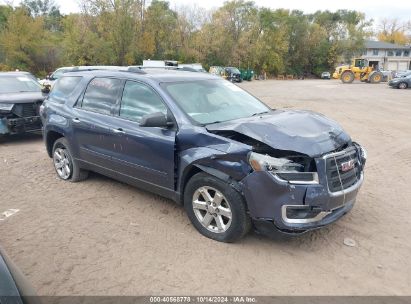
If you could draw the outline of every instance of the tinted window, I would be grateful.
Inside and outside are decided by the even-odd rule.
[[[53,88],[52,92],[50,94],[49,100],[55,102],[61,103],[63,104],[68,96],[71,94],[79,82],[81,81],[82,77],[63,77],[58,80]]]
[[[0,79],[0,93],[8,93],[29,92],[41,92],[41,85],[31,77],[29,76],[24,75],[20,76],[1,76]]]
[[[154,113],[159,112],[167,114],[167,108],[163,103],[160,97],[149,87],[143,84],[135,82],[130,81],[126,83],[123,94],[120,111],[120,115],[121,117],[133,120],[139,122],[143,116]]]
[[[82,109],[93,111],[104,114],[110,114],[112,107],[117,101],[119,91],[121,87],[122,81],[118,79],[104,78],[94,78],[90,83],[87,88],[82,104]]]

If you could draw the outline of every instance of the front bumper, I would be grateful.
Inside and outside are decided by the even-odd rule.
[[[0,119],[0,134],[17,134],[27,132],[33,132],[42,130],[42,125],[41,121],[40,116],[31,116],[33,117],[15,118],[4,118]]]
[[[320,179],[318,184],[303,185],[301,184],[291,184],[285,181],[280,180],[276,175],[269,172],[254,172],[242,180],[243,190],[248,206],[250,214],[255,226],[258,231],[265,234],[280,232],[291,234],[297,234],[316,229],[330,224],[338,220],[352,209],[356,201],[357,195],[364,181],[364,175],[361,171],[361,176],[355,184],[345,190],[337,192],[330,192],[325,175],[326,174],[319,174]],[[318,162],[317,167],[323,169]]]

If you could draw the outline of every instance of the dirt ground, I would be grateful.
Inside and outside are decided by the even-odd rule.
[[[241,85],[273,107],[307,109],[320,112],[340,122],[353,138],[367,148],[369,156],[366,172],[366,180],[353,211],[336,224],[291,240],[270,240],[252,233],[237,244],[223,244],[202,237],[191,225],[182,208],[170,201],[98,175],[93,174],[87,181],[77,184],[66,183],[58,180],[39,136],[24,136],[0,142],[0,212],[11,209],[20,209],[18,213],[0,222],[0,243],[33,285],[40,295],[320,295],[411,295],[411,203],[411,90],[390,90],[386,84],[374,85],[359,83],[345,86],[336,81],[306,80],[302,81],[255,81]],[[355,248],[344,245],[345,237],[356,241]]]

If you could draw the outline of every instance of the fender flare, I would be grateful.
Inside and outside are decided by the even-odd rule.
[[[208,174],[228,183],[238,192],[241,194],[243,194],[241,183],[233,179],[227,174],[221,171],[214,168],[198,164],[194,164],[193,166]]]

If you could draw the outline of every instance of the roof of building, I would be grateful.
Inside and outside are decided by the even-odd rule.
[[[409,46],[405,46],[391,43],[379,41],[375,41],[367,40],[369,41],[365,41],[365,47],[368,49],[411,49],[411,47]]]

